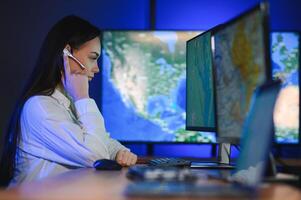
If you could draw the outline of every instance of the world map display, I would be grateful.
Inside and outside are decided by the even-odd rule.
[[[272,46],[271,50],[272,56],[272,60],[273,76],[279,78],[283,81],[283,85],[277,100],[274,113],[275,133],[275,139],[277,143],[298,143],[299,135],[299,68],[299,34],[291,32],[276,32],[272,34]]]
[[[258,10],[238,19],[238,20],[228,25],[214,34],[214,62],[216,73],[216,92],[217,114],[217,127],[219,139],[222,141],[224,138],[227,142],[236,141],[241,137],[242,129],[245,117],[247,116],[250,105],[251,98],[256,87],[265,82],[265,72],[266,68],[265,63],[264,33],[263,24],[263,18],[262,13]]]
[[[185,126],[186,114],[185,110],[186,104],[186,42],[201,32],[169,31],[105,31],[103,35],[102,64],[102,98],[101,109],[105,120],[106,128],[113,138],[123,141],[166,142],[215,142],[215,134],[210,132],[202,132],[186,131]]]

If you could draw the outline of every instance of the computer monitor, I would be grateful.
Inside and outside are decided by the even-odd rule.
[[[214,96],[213,79],[213,66],[211,46],[211,31],[208,31],[199,35],[192,39],[187,42],[186,51],[186,61],[187,65],[186,67],[187,75],[186,82],[187,80],[186,88],[187,86],[186,95],[186,113],[187,111],[186,120],[186,130],[209,131],[216,131],[215,118]]]
[[[186,129],[201,130],[209,124],[211,128],[216,130],[217,134],[217,141],[219,144],[218,159],[218,163],[229,164],[230,160],[230,143],[239,144],[243,127],[243,122],[248,113],[252,96],[255,89],[271,78],[269,52],[269,37],[267,25],[267,4],[262,3],[227,22],[210,29],[187,42],[187,116]],[[215,111],[213,117],[210,111]]]
[[[102,97],[101,108],[105,121],[106,128],[112,137],[124,142],[161,143],[208,143],[215,142],[215,134],[211,132],[191,131],[185,131],[186,109],[186,41],[198,35],[201,31],[135,31],[123,30],[121,31],[104,31],[102,39]]]
[[[281,90],[277,100],[276,105],[274,112],[275,136],[275,144],[296,144],[300,142],[299,117],[300,110],[299,103],[300,98],[299,93],[300,91],[299,86],[299,72],[300,60],[299,56],[300,52],[300,34],[297,32],[272,32],[271,35],[271,44],[272,66],[273,78],[280,78],[283,82]]]
[[[213,66],[212,41],[213,36],[212,35],[213,30],[209,30],[187,41],[186,48],[186,61],[187,81],[186,110],[187,114],[186,121],[186,130],[207,130],[216,131],[215,114],[216,116],[215,105]],[[217,162],[203,163],[205,162],[194,162],[191,167],[196,168],[231,168],[234,166],[228,165],[230,162],[230,144],[219,144],[218,158]]]
[[[256,88],[270,78],[271,74],[270,72],[269,35],[267,27],[267,17],[266,4],[261,4],[241,15],[216,28],[213,34],[212,43],[215,82],[216,104],[216,121],[218,138],[218,142],[235,143],[239,144],[243,126],[243,122],[247,115],[250,107],[251,98],[253,93]]]

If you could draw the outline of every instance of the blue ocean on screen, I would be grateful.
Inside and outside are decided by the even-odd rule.
[[[104,116],[106,127],[112,137],[122,141],[166,142],[215,142],[215,134],[208,132],[185,131],[186,111],[185,112],[186,101],[186,41],[198,34],[200,32],[150,31],[112,31],[110,32],[105,32],[103,37],[102,90],[102,112]]]

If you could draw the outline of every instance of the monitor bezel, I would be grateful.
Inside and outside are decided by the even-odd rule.
[[[173,144],[177,145],[177,144],[181,145],[185,144],[204,145],[214,145],[218,144],[216,138],[217,138],[217,134],[215,130],[209,130],[205,131],[198,131],[200,132],[212,132],[215,136],[215,142],[187,142],[167,141],[154,141],[134,140],[122,140],[116,139],[123,144],[147,144],[145,145],[151,144],[149,145],[156,144]],[[100,37],[101,45],[101,51],[102,53],[104,48],[103,41],[103,36],[105,32],[117,32],[122,31],[127,32],[125,31],[138,32],[152,32],[156,31],[177,32],[202,32],[190,39],[188,40],[190,40],[196,37],[201,34],[205,33],[207,31],[196,29],[154,29],[156,30],[150,29],[102,29],[101,38]],[[101,84],[100,97],[100,111],[102,114],[103,98],[102,87],[103,81],[103,77],[101,74],[100,79]],[[101,67],[103,63],[103,56],[100,56],[99,62]],[[194,131],[192,130],[187,130],[190,131]],[[197,131],[199,130],[194,130]]]
[[[188,126],[187,123],[187,117],[186,120],[186,125],[185,123],[186,130],[195,131],[200,131],[215,132],[215,133],[217,137],[216,120],[217,119],[213,119],[215,120],[215,127],[210,127],[192,126]],[[212,36],[212,29],[210,29],[194,37],[187,41],[186,42],[186,53],[188,48],[188,43],[208,33],[210,33],[211,34],[210,37]],[[215,109],[215,91],[214,88],[215,88],[214,83],[215,82],[213,70],[213,59],[212,61],[212,69],[213,91],[214,109]],[[186,116],[187,114],[187,95],[188,93],[186,88],[186,90]],[[186,76],[187,74],[187,52],[186,54]],[[216,118],[215,114],[215,110],[214,111],[214,118]],[[186,87],[187,85],[187,77],[186,79]],[[212,51],[211,53],[211,60],[212,58]],[[210,43],[211,45],[211,42]]]
[[[300,116],[301,112],[301,108],[300,104],[301,100],[301,79],[301,54],[300,56],[301,48],[301,31],[299,30],[288,30],[276,29],[270,31],[270,36],[274,33],[295,33],[299,35],[299,43],[298,47],[299,51],[299,64],[298,75],[299,93],[299,129],[298,142],[296,143],[280,143],[276,141],[275,131],[274,134],[273,143],[272,145],[277,148],[278,147],[286,147],[284,146],[293,147],[301,147],[301,118]],[[273,69],[271,65],[271,75],[273,79],[273,75],[272,71]],[[272,44],[272,42],[270,39],[270,44]],[[269,38],[272,39],[272,37]]]

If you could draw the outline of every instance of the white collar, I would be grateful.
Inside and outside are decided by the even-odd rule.
[[[58,102],[67,108],[69,108],[71,102],[70,101],[65,94],[64,94],[56,88],[54,91],[54,92],[51,96],[58,100]]]

